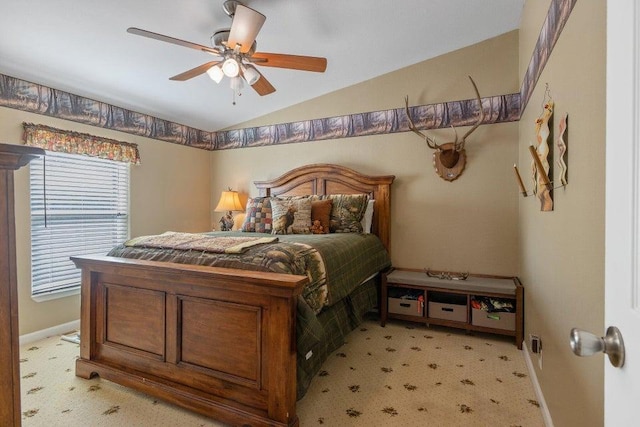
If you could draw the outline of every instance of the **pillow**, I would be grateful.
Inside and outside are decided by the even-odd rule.
[[[271,233],[272,229],[272,217],[271,198],[267,197],[257,197],[255,198],[250,198],[247,203],[244,221],[242,225],[241,230],[245,232],[252,232]]]
[[[375,200],[369,200],[363,217],[361,221],[361,224],[363,228],[363,233],[367,234],[371,234],[372,225],[372,221],[374,210],[374,206]]]
[[[330,221],[333,202],[331,199],[321,200],[312,200],[311,207],[311,232],[315,234],[327,234],[330,230]]]
[[[363,228],[360,222],[364,215],[366,209],[369,196],[366,194],[355,194],[351,195],[332,195],[326,196],[326,199],[331,199],[333,202],[330,223],[330,228],[331,232],[340,233],[349,233],[353,232],[358,233],[362,232]]]
[[[272,234],[309,234],[311,223],[311,199],[308,197],[292,197],[284,199],[276,198],[271,200],[271,205],[273,217]]]

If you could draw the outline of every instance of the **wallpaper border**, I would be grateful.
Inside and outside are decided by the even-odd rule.
[[[263,146],[405,132],[409,130],[406,115],[403,108],[362,113],[224,131],[210,132],[165,120],[6,75],[0,73],[0,106],[26,111],[159,140],[207,150],[217,150]],[[483,124],[517,121],[527,104],[536,84],[577,0],[552,0],[521,86],[519,93],[481,98],[486,117]],[[420,129],[430,129],[474,124],[477,114],[477,101],[473,99],[410,107],[412,117]]]
[[[520,97],[521,101],[520,110],[524,111],[535,88],[538,80],[544,69],[553,49],[577,1],[578,0],[551,0],[551,3],[532,54],[527,70],[523,78],[520,91]]]
[[[0,73],[0,106],[6,107],[72,121],[98,127],[115,130],[131,134],[202,149],[212,149],[214,133],[204,131],[119,107],[70,93],[5,75]]]
[[[318,119],[217,132],[214,150],[218,150],[324,140],[405,132],[409,130],[408,121],[404,108],[394,109],[345,115]],[[479,115],[477,99],[464,100],[409,107],[412,118],[419,129],[432,129],[465,126],[475,124]],[[520,114],[520,93],[489,97],[480,99],[485,113],[484,124],[518,121]]]

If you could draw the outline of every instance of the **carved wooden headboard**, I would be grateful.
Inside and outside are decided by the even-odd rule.
[[[296,195],[364,194],[369,194],[370,198],[375,200],[372,232],[380,238],[386,248],[390,253],[390,186],[395,179],[395,175],[377,176],[369,176],[339,165],[327,164],[313,164],[294,169],[272,180],[253,182],[259,191],[259,196]]]

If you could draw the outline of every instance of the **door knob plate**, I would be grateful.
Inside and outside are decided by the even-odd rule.
[[[623,366],[625,357],[624,342],[621,333],[617,327],[610,326],[608,327],[606,336],[604,337],[605,343],[605,349],[604,351],[608,356],[611,363],[614,367],[619,368]]]

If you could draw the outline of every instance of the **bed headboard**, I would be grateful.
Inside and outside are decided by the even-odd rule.
[[[339,165],[327,164],[313,164],[294,169],[272,180],[264,181],[253,181],[261,196],[297,195],[365,194],[369,194],[370,198],[375,200],[372,232],[380,238],[386,249],[390,252],[390,186],[394,179],[395,175],[377,176],[369,176]]]

